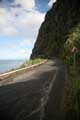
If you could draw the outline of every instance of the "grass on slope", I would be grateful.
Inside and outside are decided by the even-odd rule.
[[[40,63],[44,61],[44,59],[38,58],[36,59],[35,59],[27,61],[20,66],[20,68],[28,67],[29,66]]]
[[[37,64],[42,62],[46,59],[37,58],[35,59],[26,61],[18,68],[13,68],[8,72],[12,71],[17,70],[22,68],[29,67],[29,66]]]
[[[70,76],[71,84],[72,82],[73,96],[73,103],[74,109],[76,113],[76,117],[79,118],[80,118],[80,113],[79,115],[80,111],[80,67],[79,66],[73,67],[71,65],[70,69],[70,73],[69,71]]]

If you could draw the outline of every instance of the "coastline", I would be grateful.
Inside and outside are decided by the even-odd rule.
[[[32,70],[37,67],[47,62],[47,60],[43,60],[42,62],[38,63],[25,67],[21,68],[8,72],[1,74],[0,75],[0,81],[7,79],[11,77],[17,76],[25,73],[31,70]]]
[[[25,61],[26,60],[0,60],[0,74],[1,74],[14,70],[19,68]]]

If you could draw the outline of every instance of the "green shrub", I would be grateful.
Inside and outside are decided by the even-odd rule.
[[[27,61],[20,66],[20,68],[22,68],[36,64],[40,63],[40,62],[44,61],[44,59],[38,58],[35,59]]]

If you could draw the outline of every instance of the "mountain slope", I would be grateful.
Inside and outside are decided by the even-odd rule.
[[[47,13],[45,17],[45,19],[40,28],[38,36],[32,52],[31,59],[39,57],[63,57],[65,54],[65,44],[66,42],[69,38],[70,34],[72,34],[71,31],[77,27],[75,26],[79,26],[80,20],[80,1],[78,0],[57,0],[57,2],[53,4],[53,6]]]

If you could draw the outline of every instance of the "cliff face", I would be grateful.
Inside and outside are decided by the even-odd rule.
[[[47,13],[45,17],[45,19],[40,28],[36,43],[35,43],[32,53],[31,58],[42,57],[54,57],[54,56],[58,57],[63,54],[64,54],[64,45],[67,40],[68,39],[70,30],[71,30],[80,23],[80,1],[78,0],[57,0],[57,2],[53,4],[53,6]]]

